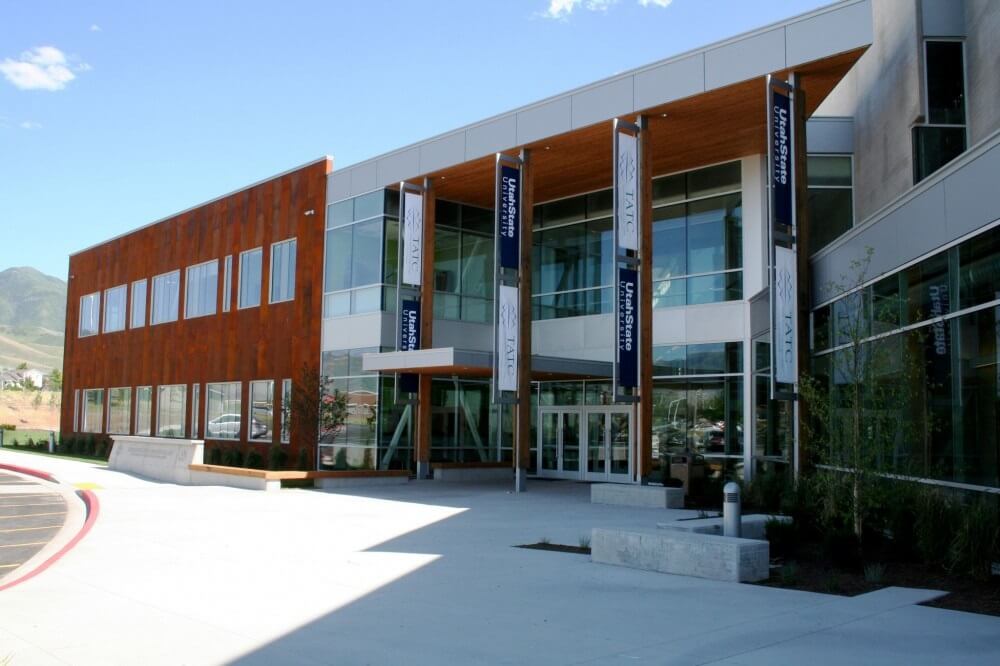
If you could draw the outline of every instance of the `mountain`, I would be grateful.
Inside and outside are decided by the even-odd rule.
[[[17,267],[0,271],[0,367],[15,367],[25,361],[30,366],[42,369],[61,368],[62,362],[67,286],[64,281],[44,274],[30,267]]]

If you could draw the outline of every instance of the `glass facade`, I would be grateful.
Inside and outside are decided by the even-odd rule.
[[[494,236],[493,232],[494,220],[493,211],[437,199],[435,215],[434,278],[434,318],[484,323],[492,321]]]
[[[274,396],[274,380],[250,381],[250,400],[249,405],[250,415],[247,437],[252,441],[271,441],[273,436]]]
[[[120,331],[125,329],[125,318],[127,294],[127,284],[105,290],[105,297],[103,332],[107,333],[110,332]]]
[[[851,155],[809,155],[807,159],[809,233],[810,253],[815,253],[853,227],[853,193],[852,160]]]
[[[928,40],[924,43],[925,51],[925,79],[926,123],[913,126],[912,131],[914,183],[919,182],[965,151],[967,143],[965,65],[964,42],[957,40]]]
[[[159,386],[157,396],[157,437],[173,437],[178,438],[186,436],[186,385],[171,385],[169,386]]]
[[[379,406],[391,410],[392,379],[380,380],[378,373],[362,371],[362,358],[365,353],[378,352],[378,347],[323,352],[321,362],[321,378],[323,387],[319,439],[319,469],[383,469],[391,466],[393,459],[399,460],[402,450],[409,451],[409,438],[395,437],[395,449],[380,457],[381,428]],[[344,411],[338,405],[337,400],[345,400]],[[403,466],[408,466],[409,457],[401,459],[406,461]],[[383,421],[392,421],[390,416]],[[412,422],[412,414],[408,420]]]
[[[102,429],[104,410],[104,389],[89,389],[83,391],[83,417],[81,427],[81,431],[87,433],[101,433]]]
[[[829,441],[836,441],[835,427],[851,407],[849,389],[859,383],[865,387],[864,413],[878,423],[877,415],[895,425],[879,440],[887,471],[982,486],[1000,486],[1000,444],[997,433],[1000,418],[1000,227],[996,227],[867,285],[813,311],[813,373],[830,400]]]
[[[147,436],[151,434],[151,428],[152,418],[151,414],[152,402],[152,387],[148,386],[141,386],[136,389],[135,435]]]
[[[123,388],[112,388],[109,390],[108,411],[108,419],[107,432],[110,434],[129,434],[130,428],[131,389],[127,387]]]
[[[242,385],[239,381],[225,383],[208,383],[205,388],[206,398],[205,439],[218,439],[235,440],[240,438],[242,415]]]

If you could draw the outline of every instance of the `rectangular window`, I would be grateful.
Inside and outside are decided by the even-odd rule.
[[[231,308],[232,266],[232,255],[226,255],[224,263],[224,275],[222,301],[222,312],[229,312]]]
[[[240,269],[238,303],[240,309],[259,306],[261,300],[262,278],[262,250],[258,248],[241,253],[240,258]]]
[[[191,432],[191,439],[199,439],[199,430],[200,422],[199,415],[200,393],[200,384],[194,384],[192,388],[192,396],[191,419],[192,423]]]
[[[157,436],[180,438],[185,436],[186,385],[181,385],[158,386],[157,401]]]
[[[808,209],[810,228],[810,252],[815,253],[852,228],[853,224],[853,193],[852,160],[851,155],[809,155],[807,159]]]
[[[74,400],[73,407],[74,411],[73,432],[80,432],[80,389],[74,389]]]
[[[135,328],[144,327],[146,319],[147,279],[143,279],[132,282],[132,299],[130,315],[130,327]]]
[[[272,244],[271,255],[270,282],[270,303],[294,300],[295,286],[296,254],[296,238]]]
[[[122,388],[113,388],[109,390],[108,413],[107,433],[111,434],[129,434],[131,398],[131,388],[126,387]]]
[[[955,40],[927,40],[925,44],[925,75],[926,123],[912,127],[914,182],[919,182],[964,152],[967,144],[966,93],[964,54],[964,42]]]
[[[273,426],[273,394],[274,382],[270,380],[250,381],[250,402],[249,406],[250,414],[248,432],[249,440],[268,441],[272,440]]]
[[[81,297],[80,301],[79,320],[79,332],[78,337],[83,337],[95,335],[99,332],[101,296],[100,292],[95,292]]]
[[[127,286],[125,284],[105,290],[105,297],[103,331],[106,333],[124,330],[125,326],[127,293]]]
[[[152,304],[150,320],[151,325],[176,321],[178,317],[179,305],[179,270],[154,277],[153,282]]]
[[[83,400],[84,402],[82,432],[91,433],[101,433],[104,414],[104,389],[88,389],[83,391]]]
[[[281,443],[290,443],[290,431],[292,392],[292,383],[291,379],[282,379],[281,410],[281,434],[280,439]]]
[[[152,386],[141,386],[136,389],[135,435],[146,436],[151,436]]]
[[[206,384],[206,408],[205,439],[230,439],[235,440],[240,438],[240,432],[242,409],[242,384],[237,381],[227,383],[214,383]]]
[[[214,260],[200,264],[188,267],[186,277],[185,318],[191,318],[215,314],[218,284],[218,260]]]

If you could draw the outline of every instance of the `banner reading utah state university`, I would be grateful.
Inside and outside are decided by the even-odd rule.
[[[617,322],[618,386],[625,388],[636,388],[638,384],[638,321],[637,312],[638,302],[637,271],[627,268],[619,267],[618,272],[618,303]]]
[[[500,266],[516,270],[519,269],[520,212],[521,190],[521,173],[519,169],[502,163],[500,167],[499,198],[499,226],[498,231],[500,239]]]
[[[399,320],[400,324],[398,350],[403,351],[413,351],[420,348],[420,302],[415,300],[403,300],[401,303]],[[418,388],[418,375],[411,373],[400,373],[398,390],[408,392],[416,392]]]
[[[792,206],[792,158],[790,100],[788,96],[776,90],[772,90],[771,126],[772,134],[770,147],[772,152],[771,169],[771,177],[773,196],[773,223],[789,225],[793,225]]]

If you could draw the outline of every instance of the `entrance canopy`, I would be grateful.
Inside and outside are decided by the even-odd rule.
[[[363,359],[363,370],[390,373],[401,372],[417,374],[470,377],[490,377],[492,373],[492,352],[457,349],[453,347],[437,348],[364,354]],[[612,371],[612,362],[531,355],[531,375],[533,380],[610,378]]]

